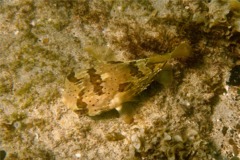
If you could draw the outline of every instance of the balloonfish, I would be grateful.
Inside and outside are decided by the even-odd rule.
[[[95,116],[107,111],[114,109],[120,111],[124,103],[132,101],[132,100],[149,86],[154,80],[157,74],[161,72],[168,61],[172,58],[181,58],[188,57],[191,53],[191,48],[188,42],[182,42],[173,52],[162,55],[156,55],[148,58],[136,60],[124,61],[104,61],[96,63],[93,67],[77,72],[72,71],[65,79],[65,87],[63,95],[63,101],[66,106],[79,113],[84,113],[90,116]]]

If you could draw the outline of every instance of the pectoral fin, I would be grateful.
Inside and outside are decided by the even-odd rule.
[[[134,117],[133,117],[136,110],[136,105],[133,104],[135,103],[127,102],[129,103],[124,103],[121,109],[122,110],[118,110],[120,117],[125,123],[130,124],[134,121]]]
[[[163,85],[164,87],[168,87],[172,84],[173,80],[173,76],[172,69],[165,69],[163,70],[156,75],[155,80],[156,81]]]
[[[171,54],[171,58],[181,58],[185,59],[189,57],[190,56],[191,56],[192,49],[189,43],[188,42],[184,42],[180,44]]]

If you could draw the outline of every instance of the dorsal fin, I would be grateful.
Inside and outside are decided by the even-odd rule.
[[[101,46],[93,45],[92,46],[88,46],[84,47],[84,49],[87,53],[88,51],[89,56],[92,58],[97,61],[103,61],[101,62],[108,61],[116,61],[116,59],[114,53],[110,48]]]

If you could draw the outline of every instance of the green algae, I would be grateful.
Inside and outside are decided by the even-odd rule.
[[[27,93],[30,93],[30,91],[33,85],[32,82],[27,82],[29,83],[26,83],[19,89],[14,93],[18,96],[21,96]]]
[[[16,121],[20,121],[26,118],[27,118],[27,117],[26,113],[22,112],[21,113],[15,112],[11,114],[7,117],[6,116],[6,121],[10,122],[11,124]]]
[[[0,81],[0,94],[4,94],[10,92],[11,90],[11,89],[8,84],[6,84],[2,81]]]
[[[21,109],[25,109],[29,107],[33,104],[34,100],[34,98],[33,97],[29,97],[25,99],[23,103],[20,107]]]

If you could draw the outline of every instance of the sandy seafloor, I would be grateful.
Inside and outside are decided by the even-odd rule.
[[[239,66],[240,50],[240,1],[234,0],[115,0],[0,0],[0,159],[11,160],[24,160],[28,159],[41,160],[70,160],[74,159],[89,160],[177,160],[181,159],[186,160],[236,160],[240,159],[240,101],[239,78],[232,76],[232,82],[228,83],[232,68]],[[189,42],[192,47],[192,57],[186,60],[176,59],[168,61],[172,68],[174,77],[171,86],[166,87],[154,82],[141,94],[136,102],[127,107],[132,107],[133,123],[127,123],[120,117],[116,111],[111,111],[96,117],[90,117],[86,115],[78,115],[63,104],[61,95],[64,89],[64,79],[73,70],[79,70],[90,67],[93,60],[84,48],[89,47],[99,53],[106,48],[112,49],[115,58],[119,60],[131,60],[145,58],[155,54],[162,54],[173,51],[182,42]]]

